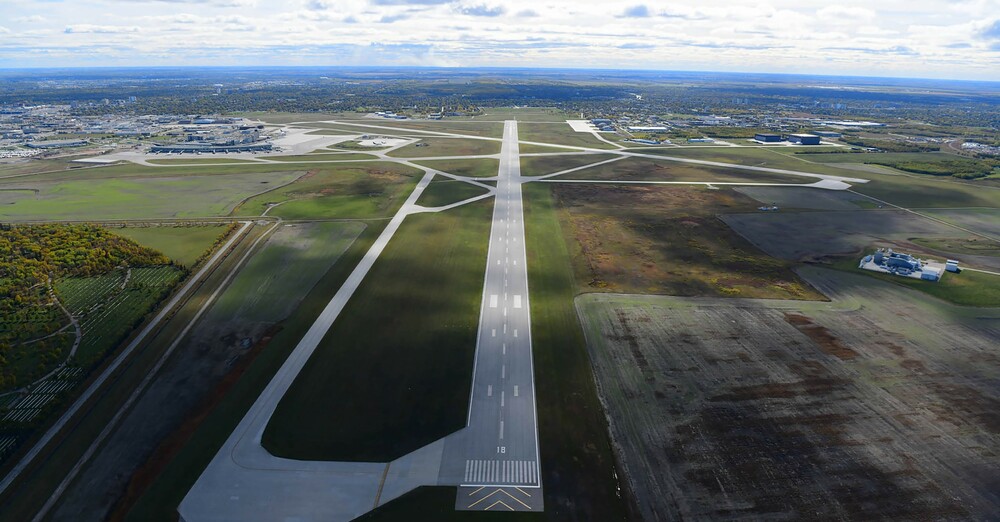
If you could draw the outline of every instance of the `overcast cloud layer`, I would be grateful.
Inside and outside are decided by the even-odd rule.
[[[760,1],[619,2],[604,0],[285,0],[0,0],[0,67],[224,65],[386,65],[567,67],[773,72],[1000,80],[1000,0]]]

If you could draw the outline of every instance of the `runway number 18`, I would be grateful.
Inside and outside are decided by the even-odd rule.
[[[501,454],[505,454],[506,450],[505,446],[498,446],[497,449],[497,453]]]

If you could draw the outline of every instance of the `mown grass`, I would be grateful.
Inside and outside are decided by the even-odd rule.
[[[499,160],[494,158],[478,158],[476,159],[462,159],[440,160],[414,161],[414,163],[437,170],[460,176],[477,177],[493,177],[498,175],[499,165]]]
[[[234,210],[233,214],[243,216],[259,216],[270,206],[277,205],[267,214],[288,219],[374,218],[391,215],[416,183],[419,172],[409,167],[393,163],[375,162],[369,163],[318,166],[292,183],[249,199]]]
[[[524,195],[527,259],[531,297],[532,333],[543,482],[545,495],[545,515],[548,520],[621,520],[625,518],[625,503],[618,495],[614,456],[610,445],[606,421],[597,394],[582,332],[574,307],[576,290],[570,253],[550,185],[530,184],[524,187]]]
[[[124,519],[131,522],[176,522],[178,506],[194,483],[290,353],[343,282],[347,278],[381,232],[385,224],[384,220],[373,220],[334,265],[313,288],[291,315],[282,322],[281,328],[262,352],[251,362],[242,375],[225,396],[221,397],[204,420],[198,424],[193,434],[157,478],[141,495]]]
[[[443,206],[454,203],[484,194],[488,191],[481,187],[460,181],[446,179],[437,179],[430,183],[421,195],[417,202],[420,205],[427,207],[434,207]]]
[[[189,157],[184,158],[170,159],[147,159],[146,162],[154,165],[183,166],[192,166],[231,163],[248,164],[257,163],[251,160],[232,158],[211,158]]]
[[[501,141],[457,138],[426,137],[416,143],[400,148],[388,153],[389,156],[404,158],[425,157],[456,156],[489,155],[499,154],[501,146]]]
[[[868,276],[895,284],[908,287],[957,305],[977,307],[1000,307],[1000,276],[979,272],[964,270],[960,273],[950,273],[946,272],[938,282],[927,281],[870,271],[858,268],[859,259],[845,257],[835,261],[830,266],[838,270]],[[874,247],[865,251],[873,251]]]
[[[280,403],[263,434],[262,443],[272,454],[292,459],[385,462],[406,454],[465,426],[489,229],[492,200],[465,205],[449,212],[417,215],[407,218]]]
[[[181,227],[164,226],[148,227],[127,227],[112,229],[114,233],[134,240],[142,245],[159,251],[178,264],[188,267],[192,267],[196,261],[212,247],[218,239],[227,229],[227,224]]]
[[[271,161],[286,162],[297,162],[338,161],[371,160],[375,160],[379,158],[373,155],[357,153],[309,153],[311,154],[292,156],[270,156],[266,158]]]
[[[573,154],[571,155],[541,156],[529,156],[520,158],[521,170],[522,176],[537,176],[549,174],[561,171],[593,164],[613,158],[614,156],[610,154]]]
[[[815,178],[796,176],[797,175],[753,171],[722,167],[706,166],[688,163],[644,158],[628,158],[581,170],[565,175],[565,179],[597,180],[648,181],[723,182],[754,182],[798,184],[816,182]]]
[[[10,187],[34,189],[35,193],[27,194],[0,209],[0,219],[12,221],[27,220],[87,220],[173,218],[225,216],[243,199],[295,179],[299,174],[292,172],[247,173],[237,174],[215,174],[200,176],[171,176],[175,169],[155,168],[156,177],[141,179],[94,179],[84,178],[75,180],[51,182],[23,181]]]
[[[519,141],[543,143],[600,149],[615,149],[615,146],[597,139],[593,134],[575,131],[563,121],[562,123],[540,123],[520,122],[518,126]]]

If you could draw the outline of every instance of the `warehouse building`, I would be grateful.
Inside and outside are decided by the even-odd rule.
[[[787,136],[790,143],[802,145],[820,145],[820,136],[813,134],[791,134]]]
[[[220,145],[210,144],[190,144],[156,145],[150,148],[151,153],[191,154],[212,153],[263,152],[268,152],[272,150],[272,143],[248,143],[246,144]]]
[[[86,140],[55,140],[30,142],[25,145],[30,148],[41,149],[52,149],[72,147],[87,145],[89,142]]]
[[[754,140],[763,143],[774,143],[781,142],[782,138],[780,134],[762,133],[756,133],[754,139]]]

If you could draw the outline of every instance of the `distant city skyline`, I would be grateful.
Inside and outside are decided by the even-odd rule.
[[[265,0],[5,0],[0,7],[0,68],[96,66],[204,66],[223,65],[535,67],[713,71],[1000,80],[1000,0],[841,2],[792,1],[730,2],[706,0],[699,2],[508,1],[492,0],[292,0],[278,3]]]

